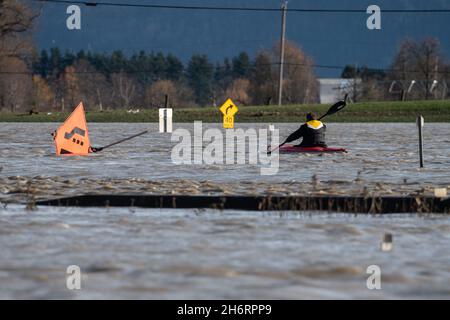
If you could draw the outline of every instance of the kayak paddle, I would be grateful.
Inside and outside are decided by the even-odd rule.
[[[341,110],[346,107],[347,103],[346,103],[348,95],[347,93],[344,98],[344,100],[338,102],[332,106],[330,108],[327,112],[327,113],[322,116],[318,119],[319,121],[327,116],[333,115]]]
[[[347,103],[348,94],[346,94],[344,98],[344,100],[338,102],[332,106],[330,108],[327,112],[318,119],[319,121],[326,117],[334,114],[346,107]],[[268,151],[267,154],[269,155],[273,152],[285,145],[288,142],[286,141],[285,141],[277,147],[271,151]]]

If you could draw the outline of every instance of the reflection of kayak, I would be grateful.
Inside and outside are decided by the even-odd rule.
[[[279,150],[280,153],[346,153],[347,151],[346,149],[340,148],[320,147],[299,147],[291,145],[284,145],[286,146],[282,146]]]

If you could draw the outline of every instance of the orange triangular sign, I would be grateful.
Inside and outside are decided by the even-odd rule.
[[[63,125],[59,127],[55,133],[54,138],[56,149],[56,155],[87,155],[90,150],[90,142],[83,103],[80,103],[73,112],[66,120]]]

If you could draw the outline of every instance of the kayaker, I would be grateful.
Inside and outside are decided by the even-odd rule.
[[[325,140],[326,125],[317,119],[317,115],[311,112],[306,115],[306,122],[298,130],[293,133],[286,139],[286,143],[287,143],[303,138],[302,142],[295,147],[327,147]]]

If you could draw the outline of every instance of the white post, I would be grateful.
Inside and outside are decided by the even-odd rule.
[[[159,110],[159,132],[162,133],[172,133],[173,127],[172,125],[173,111],[171,108],[162,108],[160,109]]]

